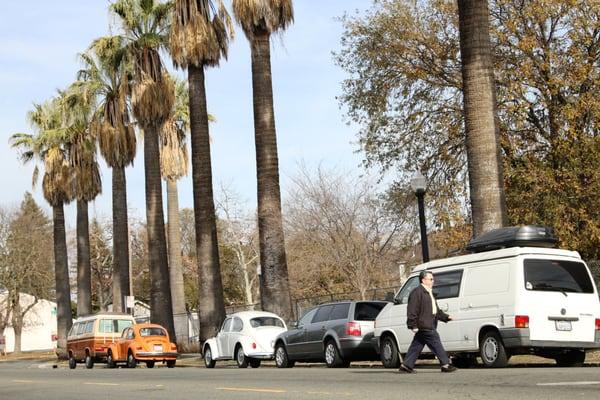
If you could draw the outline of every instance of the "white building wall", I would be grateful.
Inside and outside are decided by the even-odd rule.
[[[24,324],[21,337],[21,351],[50,350],[56,349],[56,343],[55,336],[57,332],[56,303],[46,300],[39,300],[37,304],[26,313],[24,320]],[[5,352],[14,352],[14,330],[9,321],[9,326],[4,330],[5,342]],[[22,310],[34,301],[34,297],[27,294],[22,293],[20,297]],[[0,294],[0,305],[2,302],[5,294]]]

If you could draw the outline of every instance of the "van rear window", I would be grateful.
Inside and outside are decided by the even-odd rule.
[[[526,259],[524,262],[524,269],[525,287],[527,290],[542,291],[552,291],[580,293],[594,293],[593,285],[586,267],[583,263],[579,262],[556,260]]]

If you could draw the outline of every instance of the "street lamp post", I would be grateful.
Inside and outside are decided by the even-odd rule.
[[[426,179],[421,173],[417,171],[411,180],[411,186],[415,193],[418,201],[418,205],[420,228],[421,241],[422,253],[422,258],[423,262],[429,262],[429,254],[427,236],[427,231],[425,218],[424,205],[424,197],[426,189]]]

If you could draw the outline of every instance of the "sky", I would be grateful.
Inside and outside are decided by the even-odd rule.
[[[294,0],[295,21],[284,33],[273,37],[271,43],[271,58],[281,186],[284,195],[301,162],[312,168],[319,166],[361,173],[361,154],[357,154],[356,136],[357,126],[348,125],[336,97],[341,94],[341,83],[348,75],[333,62],[332,52],[339,50],[343,26],[337,19],[347,12],[351,14],[362,11],[372,3],[368,0]],[[33,104],[45,101],[73,81],[80,66],[76,56],[85,50],[94,38],[109,34],[109,25],[113,19],[109,17],[107,0],[40,0],[22,1],[0,0],[2,12],[0,16],[0,207],[17,207],[26,191],[32,191],[31,180],[34,164],[23,165],[9,144],[9,137],[16,132],[33,133],[26,116]],[[240,27],[236,24],[236,37],[230,47],[228,60],[222,62],[220,67],[208,69],[206,73],[207,98],[209,111],[218,120],[210,126],[214,192],[222,185],[239,194],[249,210],[256,207],[256,177],[250,56],[249,45]],[[126,170],[129,208],[134,215],[145,219],[145,198],[142,142],[138,140],[138,151],[133,167]],[[103,192],[90,206],[90,217],[111,218],[111,172],[102,161]],[[179,207],[193,207],[191,174],[179,182]],[[65,207],[68,228],[74,228],[76,207],[74,203]],[[33,192],[36,201],[50,211],[38,185]],[[170,68],[171,60],[164,60]],[[230,11],[230,0],[225,0]]]

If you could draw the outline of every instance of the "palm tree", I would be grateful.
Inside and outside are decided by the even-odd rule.
[[[289,320],[293,317],[291,304],[281,211],[281,199],[279,182],[278,161],[273,101],[270,55],[270,37],[272,33],[286,28],[293,20],[293,8],[291,0],[233,0],[233,11],[251,45],[252,76],[253,94],[255,139],[257,166],[258,218],[261,269],[260,283],[262,308],[276,313]]]
[[[128,52],[133,64],[133,74],[134,82],[131,101],[134,115],[143,132],[144,138],[144,157],[146,192],[146,208],[150,274],[151,278],[151,319],[167,328],[171,337],[175,337],[165,233],[159,156],[159,131],[171,112],[174,101],[173,81],[164,73],[159,51],[166,46],[171,3],[159,3],[152,0],[118,0],[109,7],[113,13],[120,19]]]
[[[209,131],[204,68],[208,66],[218,66],[221,57],[227,57],[229,40],[233,34],[230,18],[221,0],[214,2],[210,0],[175,0],[170,39],[170,50],[175,66],[188,69],[191,148],[196,245],[199,281],[199,315],[200,331],[199,336],[201,342],[216,334],[225,315],[222,280],[220,270],[215,212],[213,194]]]
[[[37,130],[37,134],[17,133],[11,136],[11,146],[21,151],[20,157],[24,164],[36,158],[41,160],[44,166],[44,174],[42,184],[43,196],[53,208],[53,227],[56,301],[57,305],[57,334],[58,338],[57,351],[61,358],[66,358],[66,346],[67,334],[72,324],[69,275],[64,216],[64,205],[73,199],[73,180],[64,143],[66,138],[61,125],[61,117],[55,101],[49,101],[43,104],[34,104],[34,109],[28,114],[28,118],[33,128]],[[37,165],[34,170],[33,179],[34,186],[39,172]]]
[[[473,226],[473,235],[477,236],[492,229],[504,226],[507,222],[506,204],[503,183],[503,171],[500,150],[495,87],[489,29],[489,13],[487,0],[458,0],[460,43],[462,64],[463,94],[468,165]]]
[[[188,320],[186,311],[185,294],[183,276],[183,265],[181,251],[181,238],[179,214],[177,180],[187,175],[189,159],[185,139],[185,135],[189,128],[189,112],[188,89],[184,82],[175,80],[175,101],[172,114],[164,125],[160,135],[160,158],[161,174],[167,185],[168,233],[168,254],[171,292],[176,339],[180,348],[187,345],[189,340],[188,333]]]
[[[122,37],[110,36],[97,39],[91,44],[87,52],[80,56],[83,66],[77,75],[86,91],[96,97],[97,106],[92,119],[91,128],[93,136],[97,137],[100,151],[107,164],[112,170],[113,255],[113,311],[125,312],[124,296],[130,294],[129,266],[129,243],[126,182],[125,168],[133,162],[136,152],[136,137],[133,125],[129,120],[128,100],[129,92],[129,66],[125,59],[125,50]]]
[[[90,132],[90,127],[94,98],[85,89],[85,85],[76,82],[65,91],[60,93],[58,100],[63,119],[63,123],[69,142],[69,153],[70,163],[75,173],[75,196],[77,201],[77,312],[79,316],[92,313],[91,296],[91,272],[88,203],[96,198],[101,192],[102,187],[98,164],[96,158],[96,143]]]

